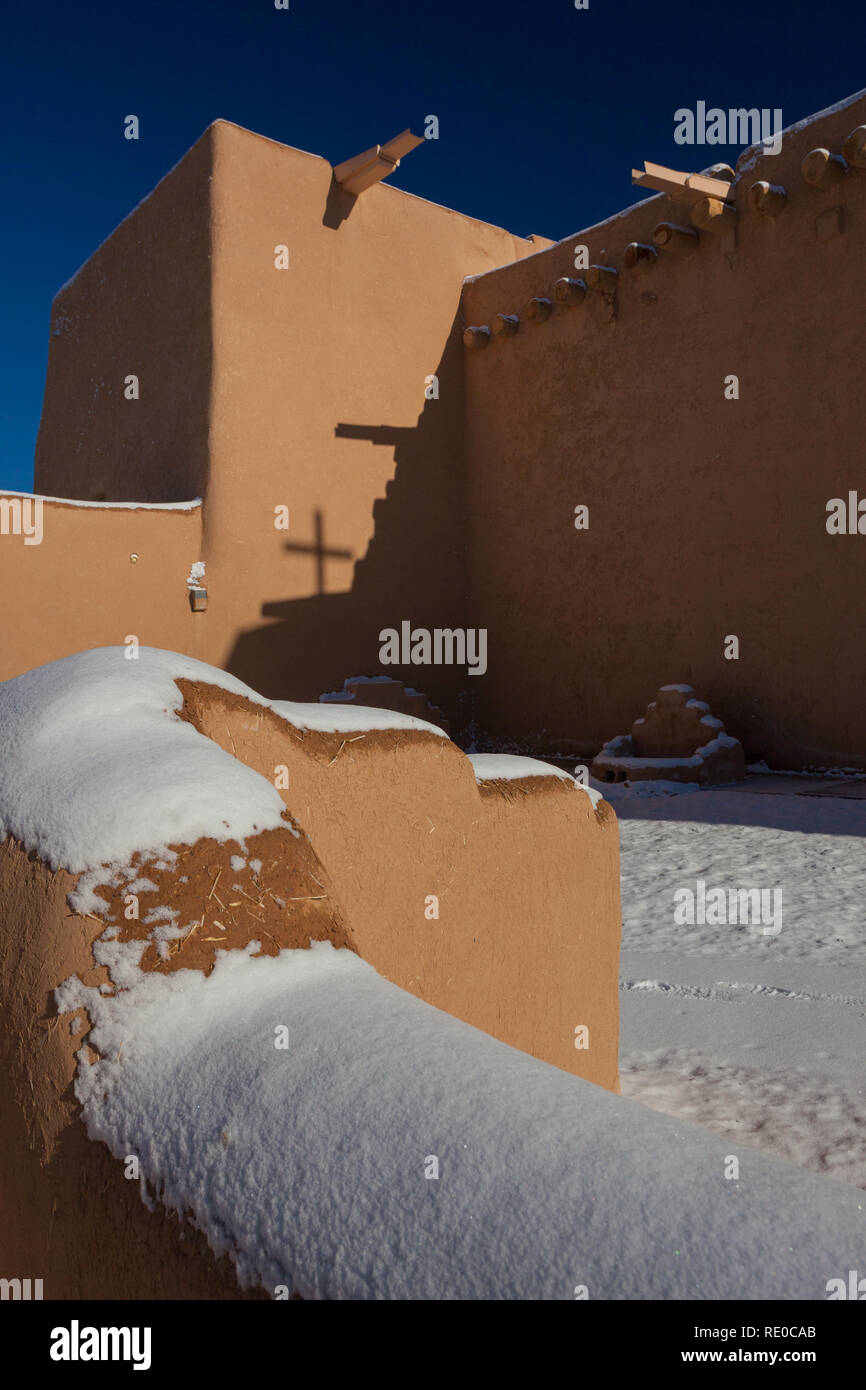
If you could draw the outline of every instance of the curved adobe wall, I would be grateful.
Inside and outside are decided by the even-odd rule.
[[[109,923],[123,944],[148,935],[153,902],[199,924],[189,936],[169,943],[163,960],[150,945],[140,960],[144,970],[211,969],[216,951],[259,940],[266,955],[318,939],[358,952],[385,976],[436,1006],[526,1051],[610,1089],[617,1089],[619,897],[617,825],[611,808],[552,776],[477,785],[471,763],[448,739],[420,731],[368,731],[345,736],[306,732],[263,707],[199,682],[178,681],[186,698],[182,717],[270,780],[277,765],[288,767],[287,809],[309,839],[281,827],[248,838],[239,868],[237,842],[178,845],[173,867],[151,856],[134,864],[142,902],[139,921],[124,920],[125,886],[90,884],[109,905],[99,919],[71,911],[67,900],[78,879],[62,870],[55,872],[12,840],[0,845],[0,892],[4,905],[0,947],[0,1119],[0,1213],[8,1275],[43,1278],[46,1298],[240,1297],[229,1261],[215,1261],[201,1239],[158,1207],[151,1212],[101,1144],[88,1141],[72,1089],[76,1051],[87,1042],[87,1018],[82,1010],[57,1018],[53,991],[73,974],[87,985],[108,984],[106,968],[94,963],[93,943]],[[589,1048],[575,1048],[576,1026],[589,1028]],[[439,918],[424,914],[430,893],[439,897]]]
[[[147,1209],[137,1187],[102,1144],[89,1141],[72,1088],[76,1053],[84,1032],[71,1033],[72,1022],[82,1027],[83,1017],[58,1019],[52,991],[72,973],[88,984],[103,983],[108,973],[93,964],[91,945],[103,925],[71,914],[66,901],[77,879],[61,870],[55,873],[12,841],[0,843],[0,884],[4,908],[0,947],[0,1000],[2,1064],[0,1075],[0,1220],[4,1277],[42,1278],[44,1298],[127,1299],[145,1298],[214,1299],[242,1297],[228,1257],[216,1261],[202,1236],[158,1207]]]

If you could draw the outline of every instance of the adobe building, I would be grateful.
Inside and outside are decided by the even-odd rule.
[[[779,154],[746,150],[730,183],[719,174],[690,185],[675,172],[657,195],[561,243],[516,236],[376,181],[354,193],[326,161],[218,120],[56,296],[34,486],[43,503],[40,544],[13,532],[30,499],[0,496],[0,577],[6,602],[0,650],[0,680],[80,649],[137,640],[225,668],[271,699],[314,700],[356,676],[393,676],[425,694],[464,742],[530,753],[592,755],[637,718],[656,689],[672,681],[694,685],[752,758],[780,768],[865,767],[863,611],[866,518],[862,518],[861,305],[866,299],[866,158],[858,131],[866,122],[866,93],[786,131]],[[381,661],[381,632],[487,632],[484,663]],[[845,525],[833,523],[833,498],[845,503]]]

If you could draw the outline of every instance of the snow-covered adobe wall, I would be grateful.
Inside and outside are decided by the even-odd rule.
[[[133,661],[119,647],[85,652],[0,685],[0,1239],[8,1268],[38,1272],[45,1299],[301,1297],[340,1299],[826,1299],[829,1278],[863,1267],[862,1190],[743,1147],[737,1183],[726,1182],[732,1139],[615,1094],[619,912],[616,822],[611,808],[565,775],[528,759],[461,754],[436,727],[392,711],[266,701],[221,670],[145,647]]]
[[[435,726],[393,711],[267,701],[227,674],[182,656],[143,647],[133,660],[120,646],[81,653],[0,685],[0,902],[0,1053],[0,1215],[6,1259],[44,1274],[47,1296],[219,1296],[235,1287],[232,1273],[206,1257],[199,1241],[180,1242],[175,1224],[141,1205],[136,1182],[85,1136],[79,1109],[93,1061],[124,1056],[122,1046],[106,1049],[88,1031],[100,998],[119,998],[157,974],[181,988],[224,957],[305,955],[312,939],[362,959],[396,988],[378,1011],[386,1037],[393,1013],[396,1049],[402,990],[510,1045],[608,1091],[618,1087],[619,858],[613,808],[562,772],[529,759],[466,756]],[[277,1024],[293,1029],[287,1058],[296,1073],[300,1036],[324,1056],[336,1035],[351,1044],[352,1022],[336,1001],[333,1018],[316,1040],[289,1015],[272,1018],[263,1047],[272,1054]],[[150,1124],[142,1175],[157,1192],[167,1176],[168,1131]],[[221,1157],[241,1134],[227,1113],[208,1140],[183,1140],[200,1154]],[[334,1150],[351,1141],[356,1122],[346,1096],[334,1108]],[[144,1131],[114,1135],[125,1154],[143,1155]],[[367,1103],[348,1072],[347,1090],[380,1123],[367,1077]],[[186,1115],[186,1088],[165,1087],[164,1099]],[[232,1195],[225,1221],[250,1225]],[[304,1140],[290,1168],[305,1168]]]
[[[203,545],[209,608],[197,617],[198,654],[276,698],[309,699],[340,687],[345,677],[378,670],[379,632],[406,619],[420,627],[465,627],[465,516],[459,302],[463,278],[537,250],[537,244],[380,183],[355,199],[336,184],[330,162],[218,120],[54,299],[46,392],[36,458],[36,490],[61,497],[158,502],[203,498]],[[463,674],[446,664],[425,671],[424,692],[450,707]],[[58,603],[53,615],[59,656],[76,649],[61,643],[66,604]]]
[[[498,314],[521,316],[519,331],[466,354],[466,418],[474,581],[470,622],[489,628],[489,672],[475,681],[481,723],[493,732],[593,751],[642,712],[648,696],[666,681],[694,683],[749,754],[785,768],[819,763],[866,766],[862,608],[866,577],[866,535],[827,533],[828,501],[866,498],[863,482],[863,309],[866,299],[866,170],[854,167],[823,191],[806,183],[800,163],[817,146],[839,155],[846,136],[866,120],[866,95],[849,103],[786,133],[778,157],[746,152],[737,167],[735,228],[727,237],[701,231],[684,252],[660,249],[648,274],[625,264],[628,243],[651,244],[658,223],[690,224],[688,207],[661,195],[524,261],[475,278],[463,293],[466,325],[492,327]],[[612,296],[591,288],[581,305],[556,304],[548,318],[529,319],[525,308],[533,297],[553,299],[556,280],[585,278],[574,257],[584,245],[589,263],[615,270]],[[748,192],[760,180],[784,187],[788,200],[776,218],[751,209]],[[683,147],[684,170],[695,170],[712,157],[712,149]],[[738,638],[739,659],[725,659],[730,637]],[[635,163],[654,154],[636,146]]]

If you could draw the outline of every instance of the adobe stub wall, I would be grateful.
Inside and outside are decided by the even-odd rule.
[[[122,646],[129,635],[141,643],[204,658],[207,645],[209,613],[192,613],[186,579],[201,547],[201,509],[177,511],[72,506],[42,499],[37,513],[32,498],[21,513],[22,499],[0,494],[0,549],[0,591],[4,598],[3,620],[0,624],[0,681],[84,649],[105,646]]]
[[[760,157],[738,182],[736,247],[704,232],[692,256],[662,251],[649,274],[623,268],[628,242],[648,242],[662,220],[689,225],[689,210],[662,195],[528,260],[481,277],[464,289],[464,323],[490,326],[498,313],[523,315],[518,334],[466,355],[467,465],[473,548],[471,622],[489,627],[489,670],[476,683],[481,723],[493,734],[588,752],[631,725],[654,690],[671,680],[695,684],[747,750],[779,766],[866,764],[862,691],[866,670],[862,628],[866,536],[827,534],[827,501],[856,489],[862,476],[862,305],[866,300],[866,172],[852,169],[834,189],[817,192],[801,177],[801,160],[816,145],[838,152],[849,131],[866,120],[864,100],[786,137],[779,157]],[[531,296],[550,296],[559,276],[576,277],[574,247],[586,245],[590,264],[609,264],[619,271],[614,303],[590,292],[582,308],[559,306],[537,327],[522,312]],[[747,193],[757,179],[786,187],[787,207],[775,221],[748,209]],[[682,167],[697,170],[712,158],[712,149],[685,147]],[[589,507],[589,529],[575,530],[575,507]],[[727,636],[739,637],[739,660],[725,659]],[[739,378],[739,400],[725,399],[725,379]],[[842,231],[832,233],[837,208]]]
[[[206,686],[180,681],[190,719],[203,734],[271,780],[277,767],[285,768],[287,786],[280,789],[293,820],[305,831],[326,873],[334,900],[342,908],[351,947],[388,979],[421,998],[520,1049],[604,1087],[618,1090],[618,962],[621,925],[618,828],[613,808],[554,776],[477,783],[469,759],[447,739],[420,731],[369,731],[347,740],[344,734],[298,733],[277,716]]]

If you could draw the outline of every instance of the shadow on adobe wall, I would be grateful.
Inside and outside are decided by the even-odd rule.
[[[395,470],[384,496],[373,501],[374,533],[366,553],[355,561],[351,590],[341,593],[325,593],[325,562],[352,559],[350,551],[332,549],[328,543],[328,516],[321,511],[314,514],[314,545],[286,542],[286,556],[304,549],[315,561],[317,594],[262,605],[262,617],[271,621],[240,634],[227,663],[227,670],[270,698],[316,700],[321,693],[338,689],[349,675],[389,674],[424,692],[446,714],[458,739],[467,722],[472,683],[464,669],[451,666],[380,666],[380,631],[409,619],[413,626],[458,628],[484,624],[467,617],[467,514],[463,457],[454,446],[455,422],[462,420],[462,323],[456,317],[435,373],[447,411],[435,400],[427,400],[415,426],[401,427],[362,422],[335,422],[335,438],[368,440],[375,447],[393,450]]]
[[[263,623],[238,635],[226,668],[268,698],[315,702],[322,693],[340,689],[346,677],[387,673],[422,691],[449,719],[456,743],[475,737],[480,748],[545,757],[553,754],[592,756],[605,740],[625,731],[660,685],[674,681],[693,683],[744,746],[747,762],[759,761],[778,741],[806,723],[793,690],[782,719],[748,686],[735,693],[721,689],[681,656],[671,670],[677,631],[669,621],[654,620],[650,599],[635,594],[631,612],[604,619],[612,643],[619,631],[632,668],[619,684],[608,687],[609,725],[595,741],[587,742],[586,707],[596,678],[591,663],[581,665],[575,676],[573,654],[531,648],[532,631],[514,631],[507,610],[489,620],[484,608],[468,601],[472,582],[466,473],[462,450],[455,445],[455,421],[463,422],[462,334],[456,316],[437,370],[441,401],[428,401],[413,427],[367,422],[334,421],[336,439],[368,439],[373,447],[393,450],[395,470],[384,495],[373,502],[374,533],[364,556],[330,546],[327,514],[314,512],[314,545],[286,541],[286,557],[304,550],[317,564],[317,594],[262,604]],[[415,628],[488,628],[490,672],[501,652],[511,672],[544,663],[551,692],[557,682],[568,686],[569,728],[548,726],[542,710],[530,731],[525,726],[532,716],[518,686],[512,693],[516,724],[491,740],[474,724],[479,708],[483,714],[485,676],[469,677],[464,666],[381,666],[379,632],[408,620]],[[355,561],[350,591],[326,593],[325,563]],[[831,766],[833,752],[801,743],[802,765]],[[696,632],[701,629],[702,612],[683,585],[682,613]],[[639,662],[644,701],[622,700]],[[563,641],[580,644],[579,634],[571,632]]]
[[[323,225],[331,229],[339,229],[340,225],[350,216],[357,200],[356,196],[345,191],[332,174],[332,178],[322,220]]]

